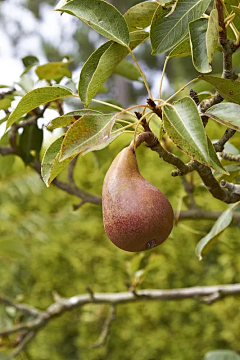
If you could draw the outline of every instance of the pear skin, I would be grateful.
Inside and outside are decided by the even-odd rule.
[[[159,190],[143,178],[139,172],[138,166],[135,153],[132,147],[125,147],[117,156],[112,163],[104,179],[102,197],[104,228],[110,240],[118,247],[123,250],[131,252],[136,252],[148,250],[161,244],[168,238],[173,226],[174,217],[173,210],[169,201]]]

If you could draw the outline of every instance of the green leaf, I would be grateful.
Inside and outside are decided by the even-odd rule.
[[[23,64],[27,69],[27,67],[35,65],[39,63],[39,61],[37,57],[33,56],[27,56],[23,58],[22,59]]]
[[[101,87],[102,85],[113,72],[120,63],[129,53],[126,47],[119,44],[108,41],[95,51],[88,59],[85,63],[82,69],[80,74],[79,87],[79,95],[81,100],[87,107],[91,100]],[[133,49],[148,38],[148,33],[142,30],[140,31],[132,32],[130,35],[130,48]]]
[[[235,352],[230,350],[214,350],[216,351],[211,351],[206,354],[205,355],[204,360],[240,360],[240,356]]]
[[[231,7],[233,11],[237,16],[239,19],[240,17],[240,8],[239,8],[235,6],[231,5]]]
[[[189,97],[185,97],[177,102],[172,106],[168,105],[164,106],[164,113],[167,119],[171,124],[182,139],[182,150],[187,152],[191,156],[197,160],[202,161],[198,158],[198,152],[208,165],[209,163],[209,155],[208,150],[207,137],[203,126],[202,121],[199,115],[197,107],[193,100]]]
[[[28,93],[21,99],[16,108],[11,114],[7,122],[7,129],[13,124],[19,120],[23,115],[29,112],[39,106],[46,103],[66,96],[72,96],[72,91],[68,90],[55,86],[53,87],[44,87],[35,89]]]
[[[164,124],[164,128],[170,138],[174,144],[178,146],[178,148],[186,154],[204,164],[211,167],[212,168],[222,174],[229,175],[228,171],[223,167],[220,161],[217,156],[214,148],[209,138],[207,137],[208,150],[209,154],[209,158],[208,162],[207,162],[199,151],[191,146],[192,145],[187,142],[186,142],[185,138],[178,133],[166,118],[165,114],[164,113],[163,120]]]
[[[27,252],[25,247],[18,241],[6,240],[0,240],[0,258],[17,258],[26,257],[28,256],[28,252]]]
[[[206,115],[214,120],[227,126],[228,127],[238,131],[240,131],[240,105],[235,104],[226,102],[225,104],[224,102],[219,104],[214,105],[208,109]]]
[[[23,89],[25,93],[29,92],[33,89],[34,85],[34,81],[33,80],[30,76],[26,74],[22,74],[20,80],[17,84]]]
[[[94,74],[103,55],[113,44],[110,40],[102,45],[92,53],[88,59],[83,66],[80,74],[79,87],[79,94],[80,98],[84,104],[88,105],[90,101],[87,96],[90,86],[91,81],[94,76]],[[96,79],[95,89],[91,92],[95,92],[95,93],[92,97],[96,94],[98,90],[104,82],[105,80],[100,82],[98,85],[97,80]],[[126,53],[128,53],[128,51],[124,48],[123,48]],[[116,46],[120,46],[118,45],[116,44]]]
[[[108,115],[104,114],[94,114],[90,115],[84,115],[71,126],[68,130],[63,141],[61,148],[60,161],[63,161],[71,156],[76,155],[94,147],[106,143],[110,136],[113,125],[115,120],[112,114]]]
[[[209,249],[212,245],[218,238],[223,231],[231,224],[233,213],[233,209],[232,209],[235,205],[229,205],[228,209],[223,212],[215,223],[211,230],[205,237],[201,239],[197,245],[196,249],[196,253],[199,258],[199,260],[202,260],[203,256],[207,253]]]
[[[168,56],[169,58],[176,57],[183,57],[191,55],[191,51],[190,40],[188,36],[187,38],[180,42],[177,46],[172,49]]]
[[[207,55],[209,63],[210,64],[212,64],[212,62],[214,55],[218,49],[219,45],[218,38],[218,13],[217,9],[213,9],[210,14],[207,30],[206,37]]]
[[[39,63],[39,60],[34,56],[27,56],[23,58],[22,61],[25,67],[25,69],[21,75],[21,76],[29,72],[31,69],[33,67]]]
[[[126,78],[132,81],[142,81],[141,79],[141,75],[137,67],[132,63],[128,61],[124,60],[122,61],[121,61],[119,65],[115,68],[114,73],[121,76]]]
[[[0,110],[4,109],[8,109],[11,105],[12,100],[9,98],[2,98],[4,99],[0,99]]]
[[[215,170],[222,174],[229,175],[229,173],[222,165],[217,155],[213,145],[211,141],[207,136],[208,145],[209,159],[209,163],[210,167],[211,167]]]
[[[120,124],[116,123],[115,123],[112,128],[112,130],[113,134],[112,132],[106,141],[106,139],[102,142],[98,144],[97,142],[96,145],[93,145],[89,148],[81,153],[83,156],[90,152],[94,151],[98,151],[103,149],[112,143],[118,136],[122,134],[124,130],[120,131],[120,130],[122,127]],[[113,132],[118,131],[115,133]]]
[[[186,35],[188,31],[188,26],[189,22],[193,21],[201,17],[201,16],[209,6],[211,0],[178,0],[175,10],[170,16],[166,16],[169,12],[165,10],[160,6],[159,6],[154,15],[150,32],[150,36],[152,47],[152,54],[157,54],[165,52],[169,50],[180,42]]]
[[[43,130],[38,128],[37,124],[33,124],[28,126],[24,127],[23,133],[20,136],[20,141],[19,145],[20,149],[20,155],[23,160],[26,164],[28,164],[33,161],[34,157],[30,152],[34,151],[38,154],[40,152],[43,140]]]
[[[0,120],[0,126],[3,122],[7,121],[7,120],[9,116],[9,115],[8,113],[5,117]]]
[[[40,80],[44,79],[47,80],[54,80],[59,81],[65,76],[69,78],[72,76],[71,72],[68,68],[69,64],[69,62],[53,62],[38,66],[35,70],[36,73]]]
[[[63,135],[62,135],[51,144],[46,151],[43,157],[41,168],[41,173],[43,180],[45,183],[47,187],[49,187],[51,183],[57,176],[71,161],[75,156],[75,155],[63,161],[59,162],[61,146],[63,141]]]
[[[16,157],[15,155],[9,155],[7,156],[0,156],[0,170],[1,168],[0,174],[0,178],[3,178],[8,175],[12,174],[12,168],[15,161]],[[3,135],[1,139],[0,140],[0,145],[9,145],[9,135],[8,133],[4,135]]]
[[[228,79],[220,78],[208,75],[201,75],[203,76],[199,76],[199,79],[203,80],[211,84],[220,94],[225,100],[239,104],[240,104],[240,81],[235,81]]]
[[[51,131],[57,128],[59,128],[69,126],[71,125],[82,116],[86,114],[102,114],[98,111],[89,109],[79,109],[81,110],[76,110],[59,117],[55,118],[47,125],[47,129]]]
[[[129,28],[129,31],[133,31],[138,29],[136,28],[141,28],[143,29],[149,26],[150,26],[153,16],[156,10],[159,5],[157,2],[153,1],[146,1],[138,4],[130,8],[124,15],[126,21]]]
[[[208,24],[208,20],[203,18],[201,18],[189,23],[189,27],[190,41],[192,52],[192,58],[193,64],[196,70],[202,73],[207,73],[212,71],[212,69],[209,63],[207,52],[206,41],[206,35]]]
[[[122,45],[127,46],[129,45],[129,32],[127,24],[122,14],[112,5],[102,0],[91,0],[91,4],[88,0],[73,0],[69,2],[60,1],[55,9],[55,10],[68,13],[77,17],[82,21],[102,35],[109,39],[114,41]]]
[[[232,22],[235,26],[238,31],[239,31],[240,27],[240,15],[238,10],[235,10],[240,8],[238,8],[239,4],[239,0],[225,0],[225,3],[227,10],[229,13],[230,15],[233,11],[236,15]],[[227,29],[228,30],[227,34],[229,38],[235,41],[236,39],[236,38],[232,30],[233,29],[229,29],[230,27],[229,25]]]

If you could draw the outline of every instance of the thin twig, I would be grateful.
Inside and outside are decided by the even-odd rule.
[[[69,184],[73,184],[73,185],[75,184],[74,179],[74,170],[78,157],[75,157],[70,163],[68,167],[68,180]]]
[[[109,334],[110,328],[112,323],[115,319],[116,315],[116,307],[115,305],[111,305],[109,311],[109,313],[106,319],[101,333],[98,339],[92,346],[92,348],[97,348],[103,346],[106,342],[107,338]]]
[[[24,337],[23,339],[11,354],[10,353],[10,358],[13,358],[20,354],[27,346],[33,339],[35,337],[36,333],[35,331],[29,331]]]

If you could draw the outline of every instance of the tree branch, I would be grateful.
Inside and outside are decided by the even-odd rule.
[[[41,315],[41,312],[35,308],[31,306],[23,304],[19,304],[12,301],[4,297],[0,296],[0,304],[3,304],[10,307],[13,307],[22,313],[26,313],[27,314],[36,317],[34,316],[39,316],[40,313]]]
[[[235,155],[222,152],[221,154],[220,154],[222,158],[229,161],[238,162],[240,163],[240,155]]]
[[[145,142],[151,150],[156,151],[163,160],[177,167],[179,170],[172,173],[173,176],[184,175],[188,173],[193,170],[197,171],[207,189],[214,197],[226,203],[234,203],[240,200],[240,195],[229,191],[225,191],[219,184],[213,175],[211,169],[207,166],[200,163],[196,161],[192,161],[188,164],[184,164],[181,159],[174,155],[163,149],[157,137],[151,132],[147,131],[140,134],[136,137],[135,145],[136,149],[141,143]],[[134,141],[129,145],[134,148]]]
[[[222,212],[220,211],[209,211],[205,209],[199,208],[195,208],[197,209],[183,210],[180,212],[178,220],[205,220],[216,220],[221,216]],[[233,213],[233,220],[236,224],[240,223],[240,211],[237,211]]]
[[[231,191],[231,193],[235,194],[240,195],[240,185],[235,185],[237,184],[230,183],[225,180],[221,180],[220,184],[221,186],[221,187],[225,188],[230,191]]]
[[[229,141],[229,140],[236,132],[237,131],[230,128],[228,128],[225,132],[221,139],[218,142],[214,144],[215,151],[218,152],[222,152],[224,149],[225,144]]]
[[[64,298],[58,297],[56,301],[43,312],[35,308],[35,312],[39,316],[34,320],[24,323],[7,330],[0,330],[0,336],[2,337],[17,333],[23,333],[22,339],[15,350],[11,354],[12,358],[16,356],[24,349],[25,349],[38,332],[46,326],[48,322],[61,315],[67,311],[90,304],[107,304],[112,305],[109,316],[104,326],[103,331],[100,337],[102,341],[105,340],[109,330],[110,325],[115,316],[115,306],[126,303],[144,301],[158,301],[192,299],[209,304],[228,296],[240,295],[240,283],[236,284],[209,286],[204,286],[185,288],[181,288],[168,290],[154,289],[139,290],[135,292],[130,291],[126,292],[112,293],[93,293],[93,297],[89,294],[77,295],[70,298]],[[0,298],[4,301],[4,297]]]

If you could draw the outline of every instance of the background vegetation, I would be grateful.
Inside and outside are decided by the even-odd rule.
[[[20,159],[14,159],[9,156],[0,160],[0,293],[10,298],[44,309],[53,302],[53,290],[65,298],[86,292],[86,287],[90,286],[94,291],[126,291],[125,282],[131,282],[131,271],[137,270],[139,262],[147,264],[145,277],[139,288],[161,288],[166,289],[240,282],[239,276],[240,268],[240,231],[239,224],[233,228],[229,227],[205,258],[200,263],[195,253],[195,247],[200,238],[211,229],[213,221],[184,221],[175,226],[172,235],[163,245],[144,254],[132,254],[121,251],[109,241],[103,229],[101,207],[88,204],[74,212],[71,206],[79,200],[53,187],[46,188],[39,176],[26,167]],[[219,348],[240,351],[239,341],[240,331],[240,298],[230,297],[208,306],[197,299],[193,300],[157,302],[140,302],[119,307],[106,344],[97,349],[91,348],[101,330],[109,308],[103,305],[89,306],[66,313],[53,321],[40,332],[24,354],[19,355],[19,359],[50,360],[99,360],[103,359],[146,360],[203,360],[205,352]],[[76,182],[81,188],[100,195],[104,176],[111,162],[118,152],[129,143],[132,137],[125,135],[103,150],[78,158],[75,176]],[[139,164],[142,175],[166,195],[175,210],[185,195],[180,178],[172,178],[170,174],[172,167],[159,159],[155,153],[142,146],[138,151]],[[204,187],[199,187],[195,192],[197,204],[209,210],[225,210],[228,206],[211,197]],[[194,73],[193,67],[186,66],[186,60],[176,59],[168,77],[172,87],[177,86],[180,78],[190,76]],[[68,55],[74,56],[73,71],[92,51],[91,44],[84,40],[82,29],[73,36],[81,50]],[[11,308],[0,307],[0,328],[10,327],[19,320]],[[53,5],[54,1],[27,1],[22,3],[38,18],[44,2]],[[45,55],[48,60],[57,61],[62,59],[57,49],[43,41]],[[154,73],[162,66],[162,57],[158,56],[154,60],[144,59]],[[220,138],[225,128],[215,123],[211,128],[210,138]],[[0,348],[3,352],[9,346],[14,346],[14,338],[0,340]],[[239,133],[232,142],[239,149]],[[135,2],[121,1],[121,7],[129,6]],[[60,178],[65,179],[67,175],[64,171]],[[135,93],[142,97],[141,89]],[[130,84],[127,91],[133,92]],[[142,54],[147,53],[144,49],[143,45]],[[173,77],[174,71],[179,75]]]

